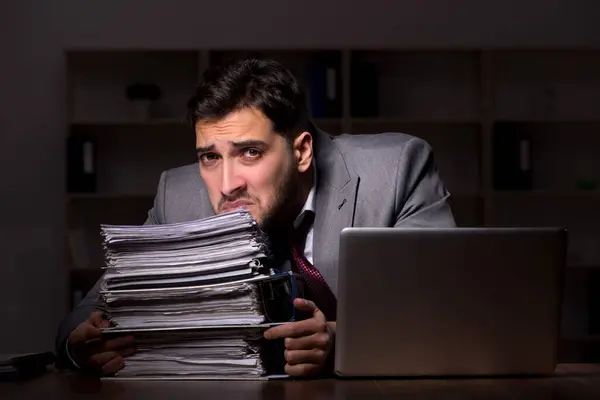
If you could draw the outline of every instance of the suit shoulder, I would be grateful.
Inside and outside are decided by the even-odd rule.
[[[380,162],[391,161],[397,162],[400,155],[409,145],[412,150],[430,152],[431,148],[428,142],[423,139],[413,135],[399,132],[384,132],[373,134],[363,134],[355,135],[345,134],[334,137],[335,142],[347,160],[370,160],[374,159]]]
[[[190,164],[169,169],[164,172],[168,184],[176,184],[189,183],[191,182],[196,183],[200,180],[198,163]]]

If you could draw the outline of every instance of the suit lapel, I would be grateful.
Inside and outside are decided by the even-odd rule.
[[[359,181],[359,177],[349,171],[339,148],[327,134],[318,130],[315,135],[315,155],[317,170],[316,210],[315,214],[313,243],[314,259],[314,264],[329,284],[333,292],[337,295],[337,289],[339,241],[339,236],[342,229],[353,225],[357,189]]]

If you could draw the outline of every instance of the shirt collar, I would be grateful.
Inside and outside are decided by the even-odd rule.
[[[315,213],[316,193],[316,178],[317,180],[316,171],[316,166],[313,158],[312,162],[313,172],[313,184],[305,202],[300,212],[296,218],[294,222],[294,229],[298,229],[303,220],[309,212]]]

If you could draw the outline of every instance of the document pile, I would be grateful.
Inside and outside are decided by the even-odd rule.
[[[293,281],[290,274],[275,274],[267,265],[269,254],[266,239],[249,213],[244,209],[195,221],[162,225],[127,226],[101,225],[106,262],[100,295],[113,326],[102,331],[106,336],[134,334],[137,353],[127,358],[119,376],[157,376],[230,377],[245,378],[270,375],[282,365],[283,350],[262,338],[263,330],[277,323],[293,320]]]

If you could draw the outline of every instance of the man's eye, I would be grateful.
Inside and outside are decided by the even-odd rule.
[[[253,148],[249,148],[251,149],[247,149],[243,152],[243,156],[246,158],[253,159],[259,158],[262,154],[262,153],[259,149]]]
[[[218,157],[216,154],[210,153],[206,153],[208,154],[202,154],[199,158],[199,160],[203,163],[210,163],[215,161],[219,158]]]

